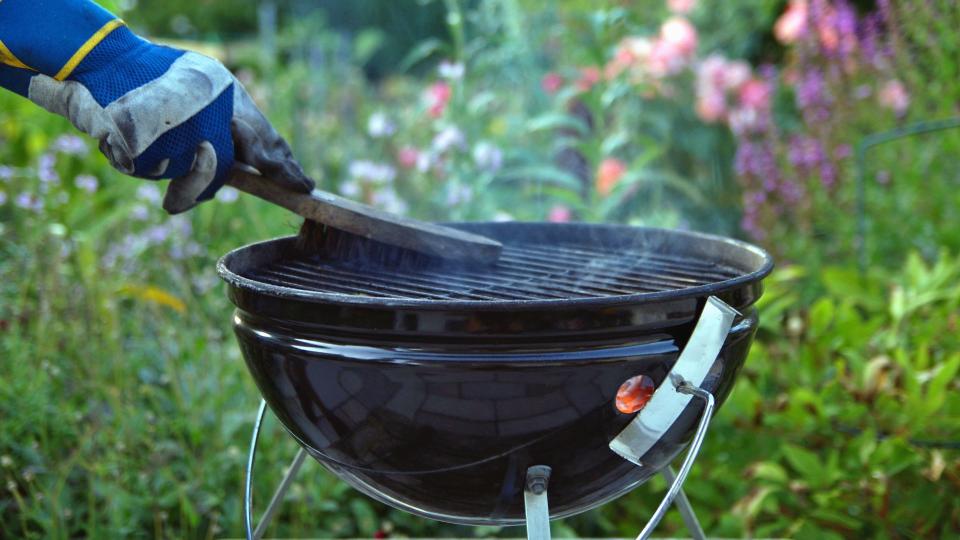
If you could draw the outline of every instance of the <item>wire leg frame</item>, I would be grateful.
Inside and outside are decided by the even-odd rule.
[[[705,536],[682,489],[683,484],[702,446],[712,415],[715,405],[714,396],[709,392],[685,381],[675,387],[678,392],[689,394],[704,400],[705,404],[699,424],[690,446],[689,450],[681,465],[679,472],[674,475],[673,471],[667,467],[662,473],[670,484],[667,492],[656,510],[635,540],[645,540],[649,539],[656,527],[663,518],[672,503],[676,502],[679,510],[694,540],[704,540]]]
[[[263,422],[266,410],[266,400],[261,400],[253,433],[247,461],[244,491],[244,506],[243,510],[246,536],[247,540],[260,540],[269,525],[278,507],[304,462],[306,455],[305,450],[301,447],[298,451],[265,510],[262,515],[255,529],[252,522],[253,509],[252,504],[252,489],[256,448],[260,430]]]
[[[670,485],[667,492],[656,510],[635,540],[648,540],[672,504],[675,503],[693,539],[702,540],[706,538],[689,502],[682,490],[682,486],[703,444],[715,405],[714,395],[685,381],[675,387],[678,392],[689,394],[704,400],[705,404],[700,421],[689,450],[677,474],[668,466],[661,473]],[[278,508],[307,455],[303,448],[299,449],[255,528],[253,524],[252,489],[256,448],[266,409],[266,402],[261,400],[251,440],[246,469],[243,512],[247,540],[260,540]],[[538,514],[546,513],[546,518],[531,523],[528,515],[528,534],[530,539],[549,540],[549,512],[546,506],[546,484],[535,499],[543,499],[538,505],[526,500],[528,509],[542,507]]]

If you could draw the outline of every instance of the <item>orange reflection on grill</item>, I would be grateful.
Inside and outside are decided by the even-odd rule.
[[[640,411],[647,403],[651,398],[655,390],[655,385],[653,381],[650,377],[643,375],[638,375],[629,379],[622,384],[618,390],[616,397],[616,407],[621,413],[628,414]]]

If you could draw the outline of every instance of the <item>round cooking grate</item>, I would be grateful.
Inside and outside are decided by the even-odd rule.
[[[396,270],[350,261],[323,260],[320,256],[311,258],[282,256],[247,267],[237,272],[242,277],[259,284],[303,291],[379,299],[457,301],[519,301],[601,298],[680,290],[714,284],[741,277],[757,269],[737,268],[703,256],[695,250],[676,249],[684,243],[704,242],[703,238],[673,238],[668,250],[661,242],[589,242],[590,236],[580,241],[573,237],[545,243],[544,238],[507,240],[499,264],[491,267],[436,267]]]

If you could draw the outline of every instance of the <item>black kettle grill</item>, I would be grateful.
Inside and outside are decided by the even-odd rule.
[[[432,519],[464,524],[527,525],[531,535],[549,534],[548,520],[576,514],[617,498],[661,471],[675,481],[646,530],[651,531],[679,491],[706,431],[712,409],[726,398],[744,361],[757,326],[755,303],[773,263],[766,252],[747,243],[700,233],[609,225],[515,223],[456,224],[457,227],[502,241],[505,251],[497,267],[438,266],[392,271],[356,261],[335,261],[298,254],[291,237],[268,241],[233,250],[218,263],[236,310],[233,323],[248,367],[269,407],[303,449],[257,530],[261,532],[306,452],[354,488],[384,503]],[[648,387],[640,412],[618,406],[617,395],[641,377]],[[248,535],[254,537],[250,517],[250,480],[263,405],[251,445],[246,503]],[[689,443],[691,450],[675,478],[669,464]]]

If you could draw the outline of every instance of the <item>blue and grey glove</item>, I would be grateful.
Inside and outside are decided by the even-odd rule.
[[[150,180],[171,179],[163,204],[168,213],[180,213],[213,196],[227,180],[236,161],[258,169],[267,181],[279,182],[292,191],[309,192],[314,186],[292,155],[288,145],[258,109],[239,81],[218,61],[196,53],[155,45],[134,35],[121,21],[89,0],[0,0],[0,85],[21,94],[42,107],[69,119],[77,128],[99,140],[100,150],[120,172]]]

